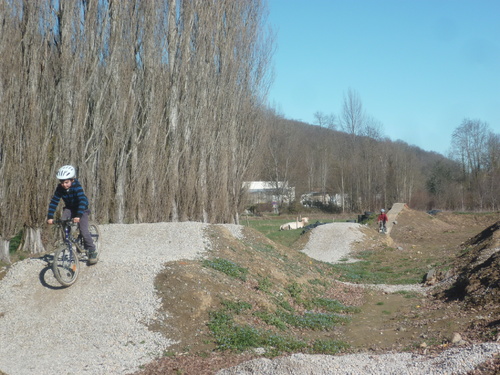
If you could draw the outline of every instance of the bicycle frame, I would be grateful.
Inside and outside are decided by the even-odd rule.
[[[387,229],[386,222],[380,221],[379,224],[379,232],[387,233]]]
[[[60,284],[66,287],[71,286],[76,280],[79,274],[80,262],[80,257],[79,255],[80,247],[77,242],[79,242],[71,235],[71,220],[58,220],[53,222],[61,227],[62,235],[62,239],[64,243],[62,247],[55,251],[52,267],[55,278],[59,281]]]
[[[54,223],[57,224],[61,227],[62,233],[62,238],[64,243],[68,246],[74,245],[79,253],[88,253],[82,246],[80,242],[80,234],[76,237],[72,235],[71,231],[73,224],[72,219],[67,219],[65,220],[58,220]]]
[[[76,280],[78,276],[80,267],[80,261],[88,259],[89,255],[89,251],[84,248],[83,238],[80,232],[76,237],[72,232],[73,223],[71,218],[65,220],[57,220],[53,222],[61,228],[61,230],[63,245],[56,250],[54,254],[54,260],[52,266],[55,278],[65,287],[71,286]],[[98,245],[99,231],[96,225],[92,224],[90,227],[91,237],[92,235],[96,248]]]

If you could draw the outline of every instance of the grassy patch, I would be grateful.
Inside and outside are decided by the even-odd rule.
[[[325,298],[319,297],[313,299],[309,301],[304,301],[303,304],[305,308],[309,310],[316,309],[320,309],[328,312],[335,313],[356,313],[360,311],[360,309],[355,307],[346,306],[338,301],[336,300]]]
[[[303,231],[302,229],[280,231],[279,229],[281,225],[291,221],[295,221],[295,219],[291,219],[275,218],[277,219],[257,220],[250,220],[246,223],[252,228],[260,232],[273,241],[280,244],[285,246],[290,247],[299,239]],[[325,223],[332,222],[332,220],[322,220],[321,222]]]
[[[268,356],[275,356],[283,353],[296,352],[335,354],[349,347],[342,341],[327,339],[318,339],[309,341],[296,338],[290,335],[278,334],[270,330],[261,329],[248,325],[235,323],[233,316],[226,309],[211,312],[208,326],[215,340],[218,350],[228,350],[240,352],[253,348],[265,348]],[[317,330],[329,330],[337,324],[345,322],[347,318],[329,314],[321,314],[307,313],[302,316],[283,312],[274,314],[269,312],[259,311],[253,314],[268,324],[278,328],[282,331],[286,330],[289,324],[295,327]]]
[[[216,343],[219,350],[232,350],[240,352],[252,348],[263,347],[275,353],[276,355],[282,352],[286,352],[299,351],[307,347],[307,342],[288,336],[278,335],[270,331],[255,328],[248,325],[239,325],[235,323],[233,317],[225,311],[218,311],[210,313],[210,319],[208,326],[214,337]]]
[[[287,300],[286,300],[282,298],[278,298],[276,302],[276,305],[287,311],[292,312],[294,311],[294,309]]]
[[[251,309],[253,307],[250,303],[242,301],[237,301],[237,302],[226,300],[221,301],[221,303],[225,308],[228,311],[234,312],[239,315],[242,311]]]
[[[283,331],[287,329],[287,324],[275,314],[271,313],[267,311],[258,311],[253,314],[264,322],[269,325],[270,325],[274,326]]]
[[[330,284],[325,280],[318,279],[314,279],[312,280],[308,280],[308,282],[312,285],[319,285],[325,287],[326,287]]]
[[[286,312],[280,311],[276,314],[283,322],[297,328],[301,328],[315,330],[330,330],[337,325],[347,323],[350,319],[347,317],[334,314],[326,313],[317,313],[307,312],[302,315],[297,314],[293,314]]]
[[[268,293],[270,292],[270,287],[271,289],[272,284],[271,280],[267,276],[263,278],[258,280],[258,285],[257,289],[263,292]]]
[[[280,226],[290,220],[283,219],[275,220],[255,220],[249,221],[249,226],[265,235],[268,238],[275,242],[286,246],[290,246],[292,244],[301,236],[302,230],[295,230],[281,231],[279,230]]]
[[[296,299],[300,297],[300,296],[303,291],[302,287],[296,282],[294,282],[292,283],[286,287],[286,289],[290,294],[291,297]]]
[[[332,265],[332,268],[340,274],[340,280],[357,283],[402,285],[403,284],[415,284],[420,283],[427,270],[427,266],[428,262],[422,262],[417,265],[410,259],[403,257],[396,256],[394,248],[387,248],[377,251],[364,251],[357,255],[362,261],[348,264],[338,264]]]
[[[333,340],[323,339],[321,340],[317,340],[313,343],[312,348],[313,353],[319,353],[333,355],[343,351],[349,347],[349,345],[343,342],[338,340]]]
[[[420,294],[414,292],[408,291],[399,291],[394,293],[399,294],[400,294],[404,296],[404,297],[409,299],[410,298],[417,298],[421,296]]]
[[[246,277],[248,273],[248,269],[244,268],[229,260],[221,258],[216,258],[212,260],[204,260],[203,263],[204,266],[212,268],[225,274],[231,277],[239,279],[246,282]]]

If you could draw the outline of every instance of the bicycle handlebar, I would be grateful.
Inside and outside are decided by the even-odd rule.
[[[53,220],[53,224],[67,226],[65,225],[70,225],[77,224],[73,222],[73,219],[69,218],[71,219],[67,219],[61,220],[63,219]]]

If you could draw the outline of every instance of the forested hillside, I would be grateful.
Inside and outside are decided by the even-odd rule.
[[[243,181],[254,180],[287,181],[301,193],[315,191],[341,195],[345,210],[354,212],[388,207],[395,201],[407,202],[417,208],[499,209],[499,137],[479,122],[482,139],[470,143],[478,133],[473,121],[465,120],[454,138],[455,161],[382,136],[377,126],[358,113],[355,100],[346,103],[338,130],[288,120],[267,107],[266,92],[272,82],[271,62],[275,46],[273,31],[266,25],[267,5],[265,0],[188,1],[178,0],[140,1],[54,1],[0,0],[0,255],[8,259],[10,240],[22,231],[24,250],[33,253],[43,251],[41,235],[49,199],[55,188],[55,172],[63,164],[74,164],[91,203],[92,217],[100,223],[126,223],[172,221],[192,221],[238,223],[244,204]]]
[[[449,158],[435,152],[428,152],[399,140],[395,141],[382,135],[380,128],[373,128],[365,116],[361,116],[358,127],[353,127],[351,132],[341,118],[339,125],[327,128],[311,125],[274,115],[270,124],[270,134],[267,143],[262,143],[253,178],[274,181],[289,181],[290,185],[296,187],[296,195],[312,191],[345,196],[345,209],[349,212],[373,211],[384,207],[389,208],[396,202],[407,202],[412,208],[426,210],[434,209],[451,210],[498,210],[500,203],[500,134],[495,134],[482,121],[465,119],[452,135],[451,154]],[[335,130],[336,126],[344,131]]]

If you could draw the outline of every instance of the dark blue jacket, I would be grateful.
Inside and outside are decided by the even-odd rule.
[[[67,190],[66,190],[59,184],[56,189],[52,198],[49,205],[47,219],[53,219],[56,210],[61,198],[62,198],[65,204],[65,207],[71,210],[73,215],[81,218],[84,212],[84,211],[88,209],[88,200],[81,185],[77,179],[74,179],[71,187]]]

